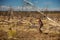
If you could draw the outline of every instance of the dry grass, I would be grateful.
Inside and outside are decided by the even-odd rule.
[[[29,13],[29,14],[26,12],[24,13],[24,12],[21,12],[17,17],[16,13],[20,13],[18,12],[15,12],[15,15],[14,14],[13,19],[11,16],[10,20],[8,20],[9,16],[0,16],[0,30],[4,30],[2,31],[0,31],[0,40],[60,40],[60,35],[55,35],[53,32],[54,35],[49,34],[50,31],[46,33],[44,31],[46,30],[42,31],[42,34],[39,29],[40,27],[38,26],[40,26],[38,21],[40,20],[37,18],[40,18],[39,14],[40,16],[39,12],[37,15],[36,13],[38,12],[33,12],[36,14],[32,14],[32,12]],[[43,25],[44,23],[43,27],[49,28],[47,27],[53,26],[48,24],[51,22],[46,20],[48,19],[45,19],[43,20],[42,18]],[[23,13],[22,15],[21,13],[22,13]],[[26,15],[25,13],[27,13]],[[7,13],[7,12],[6,11],[6,13]],[[31,14],[30,15],[30,13],[31,13]],[[48,31],[48,30],[47,29],[47,31]],[[4,34],[3,35],[3,33],[4,33]],[[2,36],[1,37],[1,35],[2,35]]]

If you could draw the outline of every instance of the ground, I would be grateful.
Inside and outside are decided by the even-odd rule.
[[[13,12],[16,13],[9,16],[6,14],[4,14],[8,12],[1,12],[0,13],[1,13],[0,16],[0,40],[60,40],[60,28],[59,30],[60,26],[58,26],[58,24],[59,22],[60,23],[60,20],[56,20],[56,18],[59,19],[59,16],[57,15],[60,15],[60,14],[59,14],[55,15],[57,14],[53,14],[51,15],[52,14],[47,14],[47,17],[48,15],[51,19],[51,16],[53,20],[57,22],[58,22],[58,23],[55,23],[51,21],[46,18],[43,17],[40,13],[36,12]],[[40,32],[39,18],[41,19],[44,25],[42,27]],[[1,14],[3,13],[4,15]],[[19,13],[21,14],[16,14]],[[28,15],[28,13],[29,13],[29,14]],[[33,14],[32,15],[32,13],[33,13]],[[34,13],[35,13],[35,14],[34,15]],[[53,16],[54,16],[54,17],[53,18]],[[56,17],[55,18],[55,16],[56,16]],[[9,20],[8,21],[8,19],[9,19]],[[42,31],[42,32],[41,33],[41,31]]]

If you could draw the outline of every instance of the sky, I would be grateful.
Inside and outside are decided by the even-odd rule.
[[[35,6],[43,9],[46,8],[52,10],[50,9],[55,10],[60,10],[60,0],[27,0],[31,2],[35,5]],[[24,5],[24,1],[22,0],[0,0],[0,7],[1,5],[6,6],[10,6],[14,7],[23,6]]]

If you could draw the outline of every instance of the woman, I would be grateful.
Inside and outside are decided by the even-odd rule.
[[[39,23],[40,27],[39,30],[42,34],[41,28],[43,27],[43,21],[42,23],[41,19],[39,19]]]

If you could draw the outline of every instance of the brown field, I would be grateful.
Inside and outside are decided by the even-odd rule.
[[[49,20],[38,12],[34,12],[35,11],[27,12],[27,11],[22,12],[22,11],[7,12],[7,11],[3,11],[4,12],[0,11],[0,40],[60,40],[60,30],[59,31],[55,31],[58,30],[58,28],[60,28],[60,26],[57,25],[57,23],[54,23]],[[48,12],[48,11],[44,12],[44,14],[60,24],[60,11],[55,11],[53,12],[53,11]],[[40,29],[40,25],[39,25],[39,19],[41,19],[43,23],[43,25],[41,31],[39,29]],[[49,28],[49,27],[52,27],[55,28],[54,30],[50,30],[51,28],[50,29],[44,29],[44,28]],[[55,27],[57,27],[56,29]],[[51,25],[51,24],[53,24]],[[56,25],[57,25],[57,26]],[[46,30],[46,31],[45,31]],[[42,31],[42,32],[41,32]]]

